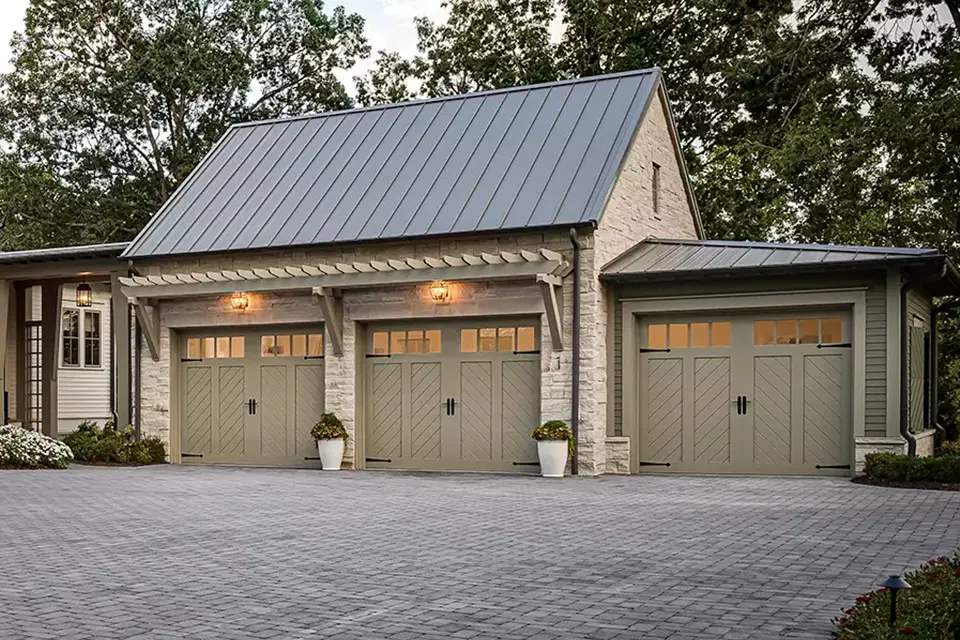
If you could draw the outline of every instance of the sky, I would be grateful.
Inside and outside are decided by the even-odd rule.
[[[440,0],[328,0],[325,4],[329,6],[342,5],[350,12],[360,13],[367,21],[366,33],[374,52],[383,49],[399,52],[408,58],[416,53],[416,35],[413,19],[418,16],[424,16],[436,20],[442,19],[444,15]],[[30,0],[0,0],[0,73],[10,70],[10,56],[9,42],[14,32],[22,29],[24,13]],[[371,65],[371,60],[362,61],[348,73],[340,74],[342,82],[362,73]],[[352,81],[346,85],[352,90]]]

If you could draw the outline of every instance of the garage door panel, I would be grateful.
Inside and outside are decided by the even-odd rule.
[[[218,451],[222,456],[244,455],[245,449],[244,428],[247,411],[244,399],[245,383],[244,368],[240,366],[232,366],[226,367],[220,366],[218,370],[219,386],[219,427],[217,431]]]
[[[372,394],[372,417],[367,445],[367,453],[369,457],[385,459],[401,458],[402,410],[402,363],[374,363],[372,367]]]
[[[694,362],[695,399],[694,404],[694,459],[695,463],[725,464],[730,462],[730,359],[724,358],[697,358]]]
[[[641,458],[645,461],[678,461],[682,460],[683,426],[682,406],[683,402],[683,361],[679,359],[651,359],[649,369],[647,437],[641,442],[642,450]]]
[[[187,368],[185,378],[186,391],[185,396],[185,422],[187,426],[183,438],[183,450],[190,453],[209,454],[212,450],[213,410],[212,385],[212,368],[208,366],[193,366]]]
[[[491,460],[493,451],[492,362],[462,362],[460,368],[461,421],[460,442],[460,456],[462,460],[472,461]]]
[[[805,356],[804,361],[803,391],[804,399],[804,463],[808,465],[833,465],[845,463],[849,448],[846,443],[844,388],[843,381],[844,359],[842,355],[825,355],[823,356]]]
[[[441,457],[442,445],[442,430],[441,365],[438,361],[428,363],[412,363],[410,376],[411,392],[411,458],[421,460],[436,460]]]
[[[529,461],[537,459],[536,443],[531,439],[531,434],[539,419],[539,361],[509,361],[502,364],[502,389],[503,397],[501,423],[501,456],[504,461]]]
[[[296,439],[295,444],[297,458],[316,456],[316,444],[310,433],[313,426],[318,420],[324,409],[324,370],[323,365],[297,365],[294,372],[295,378],[295,425]]]
[[[754,358],[754,371],[753,416],[754,438],[753,463],[761,465],[791,464],[791,441],[792,417],[791,381],[792,377],[791,366],[792,358],[788,356],[760,356]]]
[[[283,457],[288,455],[287,422],[288,401],[287,396],[287,365],[274,366],[260,366],[260,405],[258,412],[260,417],[259,424],[259,453],[266,457]]]

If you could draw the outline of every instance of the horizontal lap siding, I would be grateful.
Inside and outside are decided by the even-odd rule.
[[[779,291],[868,286],[866,294],[866,361],[865,436],[882,436],[886,435],[886,314],[885,281],[882,275],[857,278],[834,278],[827,282],[821,278],[799,277],[784,283],[783,278],[759,279],[738,283],[725,282],[717,284],[689,282],[682,285],[672,284],[625,285],[619,287],[615,298],[614,371],[614,415],[613,434],[624,435],[622,408],[623,393],[622,380],[623,365],[622,346],[624,328],[622,324],[622,301],[625,299],[676,295],[681,292],[685,295],[694,294],[725,294],[754,293],[760,291]]]
[[[917,339],[922,340],[923,334],[929,332],[932,304],[931,296],[922,291],[912,290],[908,292],[907,303],[910,329],[909,336],[910,342],[908,350],[908,374],[910,378],[910,428],[912,432],[918,433],[924,430],[924,412],[922,406],[924,391],[922,382],[925,378],[922,346],[913,344],[912,340]]]

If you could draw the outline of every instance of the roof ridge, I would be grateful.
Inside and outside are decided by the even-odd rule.
[[[450,96],[443,96],[361,107],[357,107],[293,116],[233,123],[230,128],[235,129],[273,124],[288,123],[306,119],[315,119],[359,113],[364,113],[438,102],[443,102],[532,90],[550,87],[558,87],[576,84],[643,75],[658,74],[662,71],[658,66],[649,68],[584,77],[567,79],[458,94]]]

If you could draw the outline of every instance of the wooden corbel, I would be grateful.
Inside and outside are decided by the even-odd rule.
[[[563,351],[563,334],[561,293],[562,289],[562,278],[556,275],[542,273],[537,275],[537,282],[540,288],[554,352]]]
[[[134,307],[137,319],[140,324],[144,338],[151,356],[154,361],[160,361],[160,311],[157,305],[150,305],[148,300],[131,297],[129,300]]]
[[[342,298],[335,294],[334,290],[328,287],[313,287],[313,293],[319,302],[324,321],[324,332],[331,345],[334,355],[339,357],[343,355],[343,346],[342,342],[343,330],[343,319]]]

